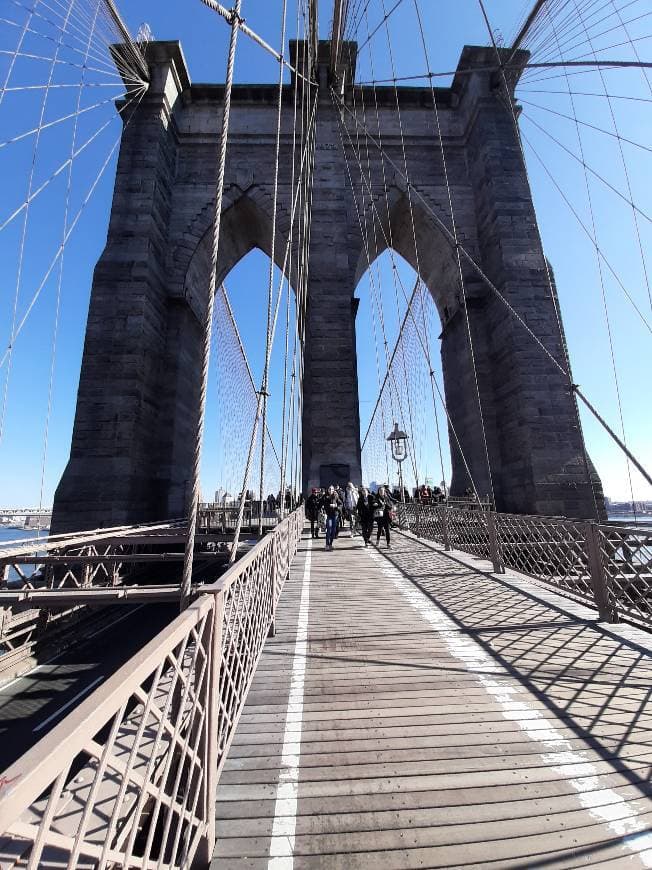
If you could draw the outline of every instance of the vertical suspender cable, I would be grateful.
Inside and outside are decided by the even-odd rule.
[[[288,430],[286,417],[288,394],[288,361],[291,296],[292,292],[291,281],[293,266],[296,274],[296,265],[293,261],[294,218],[290,220],[288,247],[289,254],[288,259],[287,284],[284,365],[282,412],[281,417],[282,428],[281,437],[281,461],[279,495],[279,515],[282,520],[285,510],[286,453],[286,445]],[[292,154],[292,165],[290,191],[294,191],[296,172],[296,142],[299,84],[300,79],[296,76],[293,97]],[[297,39],[300,32],[300,8],[297,2],[296,19],[296,29]],[[295,317],[298,310],[298,301],[295,296]],[[299,291],[295,281],[295,293]]]
[[[44,431],[39,494],[39,509],[43,509],[43,500],[49,441],[49,434],[53,401],[53,391],[61,304],[64,261],[64,252],[62,251],[58,268],[55,313],[51,345],[51,353],[46,417]],[[76,109],[72,132],[70,154],[74,154],[77,138],[81,100],[86,78],[86,68],[96,28],[99,9],[99,4],[95,10],[88,36],[81,77],[76,98]],[[67,167],[66,189],[63,220],[62,244],[65,244],[65,238],[68,227],[72,188],[73,166],[72,160]],[[40,523],[37,535],[40,538]]]
[[[227,145],[235,56],[240,18],[241,0],[235,0],[231,24],[231,29],[225,83],[223,111],[218,159],[216,188],[214,206],[213,235],[211,257],[211,264],[204,322],[203,349],[199,409],[196,429],[191,491],[188,519],[187,537],[184,555],[181,594],[181,608],[188,606],[191,587],[194,551],[194,542],[197,520],[200,485],[200,472],[205,416],[215,291],[216,285],[217,261],[219,246]],[[237,521],[241,524],[242,510]]]
[[[278,189],[283,87],[284,70],[283,59],[285,40],[287,5],[287,0],[283,0],[280,49],[277,118],[273,192],[273,208],[271,234],[269,275],[267,310],[266,343],[266,350],[264,368],[261,388],[262,402],[262,423],[261,456],[259,497],[260,501],[259,524],[259,536],[263,535],[264,464],[265,458],[267,415],[267,404],[269,384],[269,368],[271,355],[272,333],[272,313],[274,289],[275,248],[278,205]],[[282,281],[279,290],[279,295],[282,290]]]

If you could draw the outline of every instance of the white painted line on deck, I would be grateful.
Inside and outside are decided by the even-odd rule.
[[[463,663],[485,689],[498,703],[505,718],[516,723],[529,738],[540,743],[547,752],[542,752],[541,757],[544,763],[570,783],[577,793],[581,804],[596,820],[604,823],[622,842],[623,846],[639,858],[643,866],[652,868],[652,835],[644,822],[637,817],[645,812],[645,808],[633,801],[628,801],[615,790],[605,786],[603,778],[596,770],[589,753],[573,750],[572,745],[541,711],[531,706],[524,700],[515,699],[513,695],[524,694],[524,689],[516,684],[500,663],[495,660],[475,641],[462,635],[458,626],[430,599],[377,551],[369,550],[369,554],[385,576],[392,581],[405,598],[436,631],[445,643],[451,655]],[[496,674],[495,678],[485,674]]]
[[[306,668],[312,538],[307,540],[294,655],[279,774],[270,847],[269,870],[292,870],[296,825],[305,679]]]
[[[37,732],[42,729],[63,712],[71,706],[80,698],[87,693],[96,685],[104,679],[104,675],[100,675],[92,682],[78,693],[61,707],[33,729],[33,732]]]

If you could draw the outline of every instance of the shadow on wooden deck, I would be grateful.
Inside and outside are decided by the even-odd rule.
[[[590,611],[516,575],[492,576],[470,557],[452,558],[428,545],[397,535],[390,551],[366,548],[344,536],[330,553],[313,546],[307,571],[305,540],[280,603],[276,638],[268,642],[218,790],[218,843],[214,866],[233,868],[581,867],[652,867],[652,703],[652,638],[637,629],[598,625]],[[296,638],[304,614],[305,639]]]

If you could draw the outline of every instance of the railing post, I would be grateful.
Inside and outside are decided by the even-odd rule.
[[[271,638],[275,637],[275,621],[276,599],[275,593],[276,589],[276,580],[278,569],[277,563],[278,557],[278,548],[277,544],[278,534],[274,532],[270,536],[271,561],[270,580],[271,619],[268,635]]]
[[[444,548],[447,552],[451,550],[448,528],[447,516],[448,508],[443,506],[442,511],[442,522],[443,542]]]
[[[204,766],[204,791],[205,833],[199,843],[192,865],[193,870],[203,870],[210,865],[216,842],[216,805],[217,775],[219,759],[219,733],[220,687],[219,683],[222,653],[222,638],[224,607],[224,591],[220,590],[214,597],[212,642],[210,649],[210,666],[208,679],[206,683],[208,697],[203,700],[208,713],[204,735],[204,752],[200,753]]]
[[[416,516],[415,523],[415,533],[418,539],[421,537],[421,505],[419,502],[415,502],[415,512]]]
[[[494,511],[490,509],[486,512],[488,533],[490,557],[493,564],[493,572],[499,574],[504,573],[504,568],[501,561],[497,527],[496,522],[496,515]]]
[[[584,531],[586,547],[587,562],[590,574],[594,598],[600,620],[612,623],[618,622],[618,615],[616,606],[610,599],[607,577],[602,557],[599,537],[600,533],[596,522],[584,522]]]

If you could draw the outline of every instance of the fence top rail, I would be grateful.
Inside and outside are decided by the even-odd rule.
[[[504,512],[494,512],[497,518],[502,518],[524,524],[533,523],[540,524],[573,526],[576,528],[588,522],[595,524],[600,530],[611,533],[644,536],[652,536],[652,516],[649,525],[630,525],[619,522],[611,522],[601,523],[594,520],[559,516],[520,514]],[[419,502],[410,503],[438,511],[447,511],[478,515],[477,507],[479,502],[467,502],[463,505],[451,500],[437,504],[426,504]],[[477,510],[472,510],[473,506]]]
[[[146,531],[169,530],[177,531],[183,527],[185,520],[176,519],[163,522],[158,522],[102,528],[81,532],[64,533],[42,537],[36,536],[27,539],[23,538],[5,542],[0,550],[0,559],[10,559],[10,557],[24,554],[29,555],[36,552],[44,553],[54,549],[61,549],[76,546],[81,546],[110,538],[120,537],[124,542],[129,543],[129,536],[133,534],[138,535]]]
[[[43,588],[42,589],[25,587],[17,590],[0,590],[0,607],[29,603],[36,607],[73,607],[79,605],[93,603],[121,604],[171,602],[179,601],[181,597],[181,590],[179,585],[166,584],[168,585],[135,586],[75,587],[65,586],[51,589]]]
[[[601,523],[597,524],[597,528],[601,531],[619,535],[629,535],[641,537],[642,536],[652,539],[652,518],[651,516],[649,525],[630,525],[618,523]]]
[[[7,831],[16,820],[54,781],[59,772],[71,764],[76,756],[86,748],[92,738],[129,699],[142,682],[154,671],[199,622],[214,604],[213,596],[202,596],[181,613],[139,652],[113,674],[12,765],[4,771],[2,788],[0,792],[0,832]]]
[[[282,520],[271,532],[259,541],[246,553],[240,558],[214,583],[201,585],[196,589],[200,593],[215,593],[223,590],[226,591],[239,577],[242,572],[269,547],[273,545],[273,540],[288,528],[291,523],[298,521],[297,511],[303,511],[303,506],[300,506]]]

